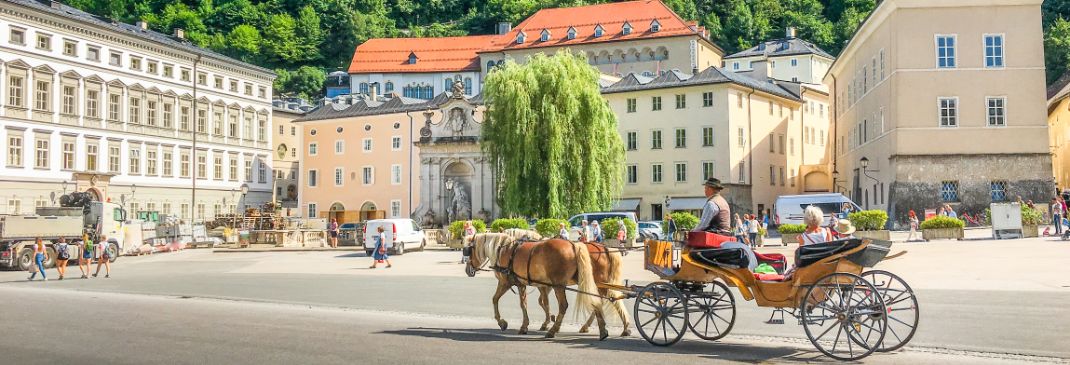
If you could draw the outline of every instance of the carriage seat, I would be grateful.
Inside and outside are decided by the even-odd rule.
[[[862,239],[853,238],[851,239],[843,239],[822,243],[800,246],[795,253],[795,267],[800,268],[808,266],[821,260],[840,253],[859,247],[862,243]]]
[[[689,254],[693,260],[712,266],[728,269],[749,268],[751,263],[750,256],[745,248],[711,248],[707,249],[692,249]]]
[[[721,244],[727,242],[734,242],[735,238],[731,236],[727,236],[708,232],[688,232],[687,235],[686,245],[689,247],[701,249],[716,248],[720,248]]]
[[[780,282],[786,280],[787,276],[780,274],[764,274],[754,273],[755,280],[762,281],[767,281]]]

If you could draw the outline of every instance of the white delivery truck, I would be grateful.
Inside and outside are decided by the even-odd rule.
[[[84,233],[96,242],[100,243],[100,236],[107,236],[106,248],[113,262],[117,259],[125,244],[126,212],[121,206],[108,202],[83,201],[74,203],[82,206],[48,207],[38,208],[36,215],[10,215],[0,216],[0,268],[13,268],[21,270],[28,270],[33,260],[33,250],[32,245],[38,237],[43,240],[47,249],[45,268],[52,268],[55,264],[56,254],[52,245],[63,237],[69,244],[68,251],[72,260],[82,256],[79,245]]]
[[[845,203],[850,207],[851,211],[856,212],[861,210],[858,205],[842,194],[836,193],[819,193],[817,194],[791,195],[779,196],[776,202],[775,221],[776,225],[785,224],[803,224],[803,212],[805,208],[812,205],[821,209],[824,214],[825,220],[823,224],[827,224],[830,216],[841,213]]]

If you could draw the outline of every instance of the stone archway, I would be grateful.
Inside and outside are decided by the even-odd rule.
[[[379,210],[377,206],[374,202],[370,201],[365,201],[361,206],[359,213],[361,221],[376,219],[381,219],[385,218],[385,211]]]
[[[472,190],[475,173],[473,166],[468,162],[464,160],[455,160],[446,166],[442,173],[442,191],[444,191],[442,204],[446,219],[445,224],[462,219],[472,219],[475,214],[473,210]]]
[[[343,204],[339,202],[335,202],[328,208],[327,216],[328,220],[337,219],[340,223],[345,221],[345,208]]]
[[[821,171],[811,171],[803,176],[803,184],[804,192],[826,192],[830,191],[831,183],[827,174]]]

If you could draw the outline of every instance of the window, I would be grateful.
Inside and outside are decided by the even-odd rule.
[[[687,163],[675,163],[675,182],[686,182],[687,178]]]
[[[130,68],[131,70],[140,71],[142,70],[141,61],[142,61],[140,57],[135,57],[131,56],[130,59]]]
[[[21,108],[24,107],[23,99],[24,97],[24,80],[23,76],[9,75],[8,100],[8,106]]]
[[[64,40],[63,54],[67,56],[77,56],[77,42],[70,40]]]
[[[232,92],[238,92],[238,81],[233,79],[231,79],[229,85],[229,91]]]
[[[343,168],[335,168],[334,173],[334,182],[335,186],[343,186],[344,180],[344,173]]]
[[[744,148],[746,140],[745,139],[745,133],[743,128],[739,128],[738,131],[738,145],[740,148]]]
[[[44,34],[38,33],[37,36],[37,42],[36,47],[41,50],[51,51],[51,35]]]
[[[236,155],[231,155],[229,159],[229,181],[238,181],[238,159]]]
[[[154,75],[158,74],[158,63],[155,61],[150,61],[152,60],[148,61],[147,62],[147,72],[150,74]]]
[[[262,184],[267,182],[267,166],[266,162],[262,159],[259,161],[258,168],[258,182]]]
[[[955,47],[956,39],[956,35],[936,35],[936,42],[937,68],[952,68],[956,67],[956,52]]]
[[[244,86],[244,94],[248,96],[252,96],[253,94],[253,88],[251,84],[247,83],[245,83]]]
[[[232,109],[229,115],[228,132],[228,136],[231,138],[238,138],[238,111]]]
[[[397,151],[401,150],[401,144],[402,138],[399,136],[393,136],[391,139],[391,148],[393,151]]]
[[[290,129],[290,134],[291,136],[295,136],[296,134],[296,128],[295,126],[291,126]]]
[[[784,167],[780,167],[779,170],[779,184],[781,187],[785,186],[785,169]]]
[[[66,141],[62,143],[62,166],[61,166],[63,170],[73,170],[75,167],[75,143],[72,141]]]
[[[258,88],[258,97],[261,98],[266,98],[266,88],[267,87],[261,86],[259,87]]]
[[[880,73],[880,78],[882,81],[885,77],[886,70],[885,55],[885,51],[886,50],[882,49],[879,51]]]
[[[253,182],[253,162],[251,156],[246,156],[244,163],[244,180],[247,182]]]
[[[141,159],[140,148],[136,148],[132,146],[129,149],[128,158],[129,156],[129,174],[133,175],[140,174],[141,171],[140,166]]]
[[[64,85],[62,88],[62,114],[73,115],[75,112],[75,100],[76,87],[72,86]]]
[[[120,114],[119,109],[121,101],[120,98],[122,97],[118,94],[109,94],[108,111],[108,121],[119,121]]]
[[[628,150],[632,151],[637,150],[637,132],[627,132],[626,135],[627,150]]]
[[[776,177],[775,172],[776,172],[776,168],[774,165],[770,165],[769,168],[769,178],[770,186],[775,186],[776,181]]]
[[[712,162],[702,162],[702,174],[703,174],[702,178],[704,179],[708,179],[714,177],[714,163]]]
[[[166,78],[172,78],[174,77],[173,66],[168,64],[164,64],[163,69],[163,76]]]
[[[180,72],[180,80],[185,82],[189,82],[193,80],[192,79],[191,70],[184,68],[182,68]]]
[[[992,201],[995,202],[1005,201],[1006,199],[1007,181],[992,181],[990,184],[990,193]]]
[[[315,142],[313,142],[309,144],[308,151],[309,156],[316,156],[318,152],[318,144]]]
[[[790,60],[790,64],[792,67],[796,67],[798,64],[798,60],[795,58],[791,58]]]
[[[95,141],[87,141],[86,148],[86,171],[97,171],[98,153],[98,146]]]
[[[775,153],[775,137],[773,133],[769,133],[769,153]]]
[[[316,170],[309,170],[308,173],[308,186],[311,187],[316,187],[318,183],[318,171]]]
[[[1000,68],[1004,66],[1004,58],[1003,35],[984,35],[985,49],[985,68]]]
[[[157,117],[158,103],[152,100],[148,100],[146,104],[147,115],[147,119],[146,121],[148,125],[153,126],[157,126]]]
[[[207,132],[207,110],[201,109],[197,109],[196,126],[196,132],[202,134]]]
[[[401,201],[399,200],[391,200],[390,205],[391,213],[391,217],[396,218],[400,217],[401,213]]]
[[[372,185],[374,182],[373,167],[367,166],[362,168],[362,183],[365,185]]]
[[[958,195],[958,189],[959,185],[958,181],[942,181],[941,186],[941,197],[942,201],[947,202],[955,202],[959,200]]]
[[[677,128],[675,131],[675,148],[686,148],[686,129],[682,128]]]
[[[678,94],[676,95],[675,96],[675,101],[676,109],[682,109],[686,108],[686,94]]]
[[[213,157],[213,180],[223,180],[223,159],[222,154],[217,152]]]
[[[109,171],[116,174],[120,172],[121,165],[120,154],[120,148],[117,144],[113,144],[109,146]]]
[[[660,130],[654,130],[652,131],[651,140],[651,149],[661,149],[662,147],[662,131]]]
[[[794,169],[790,169],[790,173],[789,177],[790,185],[791,187],[795,187],[795,171]]]
[[[98,47],[91,46],[87,47],[87,59],[90,61],[99,62],[100,60],[100,51],[99,47]]]
[[[217,89],[223,89],[223,77],[221,76],[215,76],[213,80],[213,87]]]
[[[740,65],[739,62],[733,62],[733,70],[739,70]]]
[[[1006,126],[1006,97],[989,97],[987,100],[987,125],[991,127],[998,126]]]
[[[660,96],[654,96],[656,97],[652,97],[652,109],[653,111],[657,111],[661,110],[661,102],[662,100]]]
[[[34,167],[38,169],[49,169],[49,143],[48,136],[38,136],[35,142],[35,160]]]
[[[636,108],[637,104],[635,98],[629,98],[626,100],[627,110],[628,113],[632,113],[636,112]]]
[[[626,166],[626,184],[637,184],[637,165],[630,164]]]
[[[713,127],[702,127],[702,146],[707,147],[714,146],[714,131]]]
[[[308,203],[307,210],[307,218],[315,218],[316,216],[316,209],[317,207],[315,203]]]
[[[92,118],[99,118],[99,91],[93,90],[87,90],[86,95],[86,116]]]
[[[51,82],[42,80],[37,80],[35,84],[34,97],[35,95],[34,105],[34,109],[40,111],[50,111],[51,109],[50,86]]]
[[[131,97],[129,101],[129,119],[130,123],[137,124],[141,124],[140,113],[141,108],[140,103],[141,99],[135,97]]]
[[[180,109],[180,130],[185,131],[190,131],[190,107],[186,106],[182,106]]]
[[[789,138],[788,142],[789,142],[788,148],[788,152],[790,156],[794,156],[794,140],[793,138]]]
[[[157,175],[157,151],[155,150],[156,146],[150,146],[146,153],[146,174],[152,176]]]
[[[109,57],[109,64],[113,66],[121,66],[122,64],[122,54],[119,52],[111,51]]]
[[[652,167],[651,174],[652,172],[651,179],[652,183],[661,183],[662,181],[662,165],[660,164],[653,164]]]
[[[10,30],[10,35],[9,42],[12,44],[21,45],[25,45],[25,30],[12,27]]]
[[[703,98],[703,107],[712,107],[713,105],[713,92],[703,92],[702,96]]]
[[[940,127],[957,127],[957,104],[958,98],[952,97],[942,97],[938,99],[939,117]]]
[[[335,153],[341,155],[339,154],[344,154],[345,148],[345,141],[343,140],[336,140],[335,145]]]
[[[196,158],[196,179],[207,179],[207,155],[203,152],[198,152]]]
[[[400,185],[402,181],[402,169],[401,165],[395,164],[391,166],[391,185]]]
[[[362,141],[362,148],[363,152],[371,152],[372,150],[372,139],[370,138],[364,138]]]
[[[184,151],[180,153],[180,176],[183,178],[188,178],[190,175],[190,158],[189,151]]]
[[[594,35],[595,37],[599,37],[603,36],[604,32],[604,28],[600,25],[596,25],[595,29],[594,30]]]
[[[738,180],[741,184],[746,182],[746,176],[745,163],[744,161],[740,161],[738,165],[737,172],[738,170]]]

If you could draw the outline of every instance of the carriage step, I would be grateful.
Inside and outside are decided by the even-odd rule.
[[[769,324],[785,324],[784,315],[785,311],[779,308],[773,310],[769,319],[764,323]],[[778,314],[779,314],[779,318],[776,318]]]

